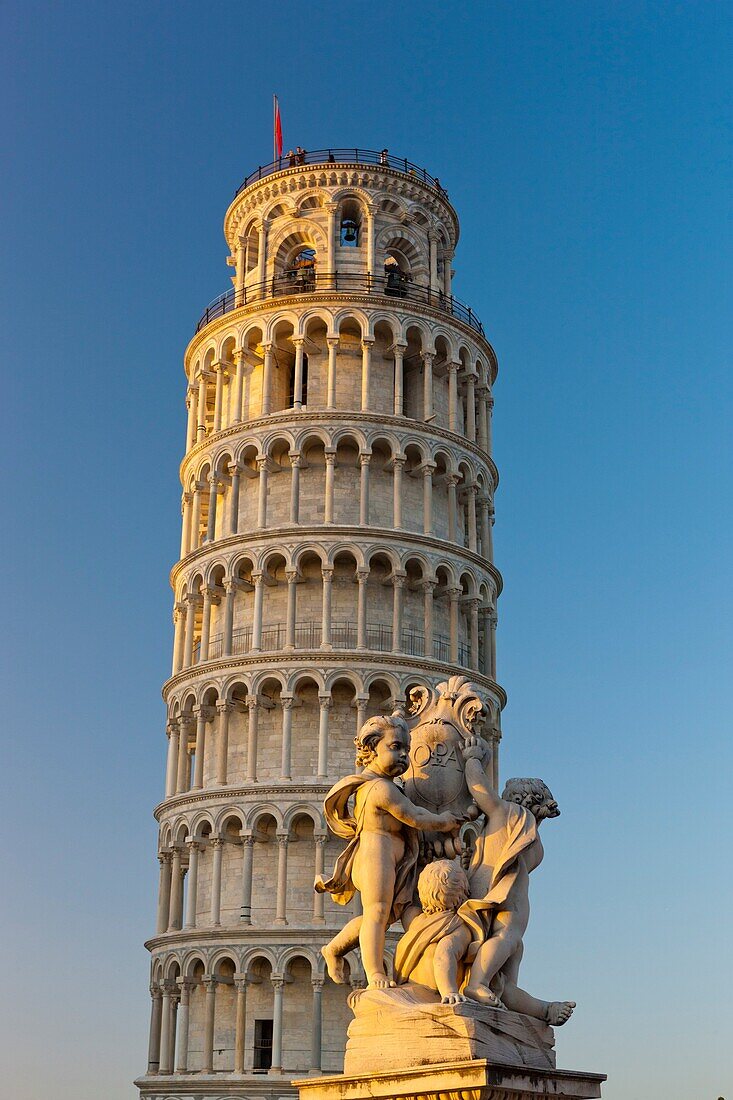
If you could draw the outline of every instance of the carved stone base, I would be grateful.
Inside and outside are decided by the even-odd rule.
[[[412,984],[401,987],[382,990],[369,989],[357,991],[348,999],[355,1016],[348,1029],[344,1068],[346,1075],[368,1074],[372,1070],[402,1070],[424,1065],[485,1058],[493,1063],[524,1066],[546,1070],[555,1068],[554,1033],[549,1025],[521,1014],[489,1008],[470,1001],[453,1006],[439,1004],[433,992]]]
[[[556,1070],[539,1070],[523,1067],[497,1065],[485,1060],[450,1062],[401,1071],[377,1072],[360,1076],[332,1076],[293,1081],[299,1090],[299,1100],[549,1100],[594,1100],[601,1096],[601,1085],[606,1075]],[[375,1038],[372,1064],[379,1065],[380,1042]]]

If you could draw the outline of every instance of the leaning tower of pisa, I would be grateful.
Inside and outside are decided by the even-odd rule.
[[[490,700],[487,735],[498,743],[503,692],[495,680],[496,601],[502,584],[492,554],[493,498],[498,476],[491,458],[491,408],[497,361],[476,314],[452,295],[452,265],[459,234],[457,215],[439,181],[408,161],[363,150],[325,150],[261,167],[244,181],[224,217],[233,286],[203,313],[185,353],[187,428],[181,478],[183,488],[181,556],[172,571],[174,636],[172,673],[163,690],[168,713],[165,794],[157,808],[159,879],[156,933],[151,939],[149,1068],[137,1083],[143,1098],[282,1097],[294,1076],[341,1070],[350,990],[325,976],[320,947],[354,913],[313,892],[314,875],[330,868],[343,843],[328,835],[322,813],[323,795],[336,779],[354,770],[354,734],[367,717],[404,707],[409,688],[468,671]],[[365,982],[358,957],[350,957],[350,983]]]

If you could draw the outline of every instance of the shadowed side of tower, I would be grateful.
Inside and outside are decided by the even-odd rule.
[[[334,985],[325,974],[320,948],[354,913],[313,892],[313,877],[331,866],[342,845],[325,828],[321,802],[330,785],[353,768],[355,732],[368,717],[404,707],[407,691],[467,670],[488,696],[490,717],[483,734],[498,743],[503,692],[495,680],[496,602],[501,586],[492,551],[493,499],[499,477],[490,456],[495,356],[473,311],[452,297],[451,266],[459,231],[456,214],[436,180],[406,161],[354,149],[310,154],[301,165],[274,164],[247,179],[227,212],[224,227],[234,273],[232,289],[207,309],[186,352],[188,426],[181,475],[183,487],[181,557],[170,575],[175,598],[173,670],[165,686],[168,745],[165,797],[157,808],[160,871],[156,936],[151,939],[151,1009],[148,1072],[137,1083],[144,1097],[283,1096],[290,1076],[342,1069],[349,987]],[[356,955],[349,957],[351,986],[365,984]]]

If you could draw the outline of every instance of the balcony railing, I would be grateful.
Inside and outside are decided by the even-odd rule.
[[[321,645],[322,625],[319,621],[296,623],[294,641],[296,649],[307,650],[317,649]],[[331,643],[334,649],[353,650],[357,648],[358,633],[356,622],[335,622],[331,628]],[[366,624],[366,645],[368,650],[383,652],[393,652],[391,627],[380,624]],[[262,627],[260,652],[277,652],[284,648],[286,641],[286,624],[280,623]],[[400,652],[410,656],[425,657],[425,637],[423,632],[403,627]],[[252,627],[233,631],[231,656],[247,654],[252,651]],[[450,653],[450,638],[437,634],[433,640],[433,658],[445,663],[452,663]],[[220,634],[210,638],[208,660],[216,660],[224,656],[223,636]],[[458,644],[457,663],[465,668],[469,663],[469,646],[463,642]],[[194,663],[200,663],[200,642],[194,647]]]
[[[355,148],[342,148],[340,149],[323,149],[293,154],[292,157],[284,156],[265,165],[260,166],[248,175],[237,190],[235,196],[250,185],[279,171],[303,165],[326,165],[338,163],[377,165],[388,167],[414,177],[434,188],[447,198],[447,194],[437,177],[433,177],[427,170],[404,158],[394,156],[385,151],[378,151]]]
[[[211,302],[198,321],[196,328],[197,333],[211,321],[239,307],[270,298],[298,294],[329,293],[342,291],[377,295],[420,303],[446,312],[469,326],[483,336],[483,325],[472,309],[453,296],[417,283],[393,272],[379,274],[363,273],[320,273],[309,267],[275,276],[263,282],[237,290],[233,288]]]

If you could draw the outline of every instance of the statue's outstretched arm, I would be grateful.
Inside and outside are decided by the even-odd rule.
[[[472,736],[467,738],[462,750],[465,761],[465,776],[467,785],[472,796],[479,807],[488,817],[503,810],[504,806],[503,801],[493,787],[485,770],[485,763],[488,757],[488,750],[478,737]]]

